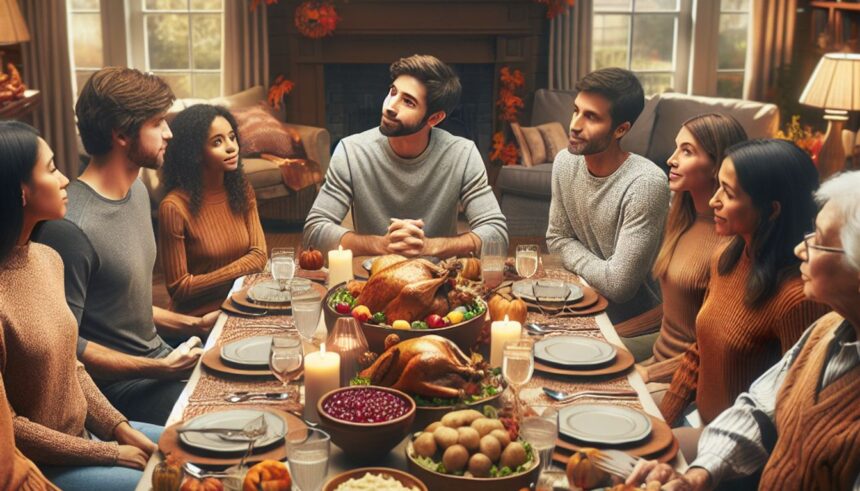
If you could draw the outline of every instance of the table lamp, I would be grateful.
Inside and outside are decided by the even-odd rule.
[[[842,130],[845,122],[848,118],[848,111],[860,110],[860,55],[851,53],[829,53],[822,57],[799,99],[799,103],[825,109],[824,119],[828,121],[827,133],[819,154],[819,173],[822,181],[828,177],[842,170],[845,164],[846,155],[842,142]]]
[[[29,41],[30,35],[25,22],[19,8],[17,0],[0,0],[0,45],[16,44]]]

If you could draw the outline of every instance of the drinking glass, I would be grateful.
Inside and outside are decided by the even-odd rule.
[[[502,281],[503,277],[506,252],[504,245],[501,241],[488,240],[482,243],[481,256],[481,260],[482,278],[486,287],[492,289],[499,285]]]
[[[271,269],[272,277],[279,283],[280,291],[285,291],[287,287],[288,282],[291,282],[296,270],[295,256],[295,252],[294,248],[273,248],[271,251]]]
[[[273,335],[272,340],[269,359],[269,367],[276,378],[282,382],[284,389],[289,391],[289,383],[298,378],[301,374],[303,370],[303,350],[301,339],[297,334],[291,333],[281,333]],[[299,392],[297,388],[294,393],[297,401],[299,398]]]
[[[554,467],[550,468],[546,468],[540,472],[535,488],[535,491],[567,491],[572,488],[567,478],[566,472],[559,468]]]
[[[539,258],[539,245],[520,245],[516,247],[515,260],[516,270],[519,276],[527,279],[530,278],[536,274],[538,268]]]
[[[322,297],[317,291],[310,287],[310,282],[305,282],[297,279],[290,285],[291,307],[293,320],[300,335],[306,341],[313,344],[313,336],[317,329],[321,313]]]
[[[306,436],[296,432],[287,434],[286,443],[288,455],[288,461],[294,485],[301,491],[317,491],[321,486],[327,475],[329,454],[330,454],[330,437],[325,431],[308,427]]]
[[[558,435],[558,413],[556,409],[550,406],[533,406],[534,415],[524,417],[521,421],[519,429],[521,437],[530,443],[535,450],[539,452],[540,456],[542,469],[548,469],[552,463],[552,456]]]
[[[519,421],[521,403],[519,396],[519,387],[523,386],[531,380],[534,370],[534,364],[533,341],[526,339],[520,340],[508,343],[504,346],[502,364],[502,373],[505,379],[511,387],[514,395],[514,410]]]

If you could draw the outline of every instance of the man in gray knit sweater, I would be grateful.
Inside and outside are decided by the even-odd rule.
[[[566,268],[579,275],[609,299],[607,313],[622,337],[636,336],[659,329],[662,302],[658,284],[650,273],[661,243],[669,202],[668,179],[656,165],[644,157],[623,151],[619,141],[629,130],[643,109],[644,99],[641,85],[632,72],[616,68],[594,71],[578,82],[567,150],[559,152],[554,161],[552,177],[552,193],[547,240],[550,251],[561,255]]]
[[[306,220],[303,240],[305,245],[327,250],[342,246],[357,255],[379,255],[395,253],[407,256],[422,255],[444,257],[480,252],[482,242],[500,241],[506,249],[508,240],[506,222],[489,185],[484,164],[474,143],[436,128],[458,103],[461,91],[460,81],[451,68],[432,56],[414,55],[397,61],[390,66],[392,83],[383,105],[380,126],[343,139],[334,151],[324,184]],[[461,202],[471,231],[458,235],[457,218]],[[351,207],[353,214],[354,231],[340,225]]]

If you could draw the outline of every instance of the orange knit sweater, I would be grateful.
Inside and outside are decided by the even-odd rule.
[[[796,276],[784,281],[773,296],[761,307],[754,309],[744,303],[747,278],[751,268],[751,261],[744,253],[732,271],[723,277],[716,271],[719,258],[725,247],[719,247],[711,263],[708,291],[696,321],[696,333],[700,361],[696,394],[696,403],[703,421],[706,425],[724,410],[732,405],[737,396],[748,388],[755,379],[779,360],[784,352],[793,346],[807,327],[829,310],[826,306],[804,299],[802,280]]]
[[[170,310],[193,315],[201,315],[218,308],[236,278],[251,273],[262,271],[265,266],[267,258],[265,239],[260,222],[253,190],[248,186],[248,211],[244,215],[235,213],[230,208],[226,190],[204,193],[201,207],[196,215],[191,213],[189,196],[183,191],[174,189],[164,198],[159,208],[159,251],[164,270],[166,286],[171,296]]]
[[[41,473],[34,463],[25,457],[15,446],[14,433],[12,423],[12,416],[6,401],[5,387],[0,383],[0,490],[36,491],[51,490],[57,490]]]
[[[681,235],[673,253],[666,273],[659,279],[663,300],[663,317],[660,332],[653,349],[655,363],[646,368],[651,382],[669,382],[678,365],[681,356],[696,340],[695,324],[697,315],[702,305],[709,278],[710,260],[715,249],[723,239],[716,234],[712,217],[703,216],[697,218],[691,227]]]

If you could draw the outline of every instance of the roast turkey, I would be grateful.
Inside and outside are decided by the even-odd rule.
[[[462,391],[480,382],[484,376],[483,372],[472,365],[470,359],[451,341],[438,335],[427,335],[417,338],[408,339],[390,347],[369,367],[361,372],[360,376],[370,378],[371,384],[395,388],[414,395],[428,397],[454,398],[460,396]]]
[[[392,259],[390,264],[374,273],[360,290],[354,285],[349,286],[351,292],[358,292],[357,304],[367,306],[371,312],[383,312],[389,320],[405,320],[409,322],[423,319],[431,313],[446,314],[450,308],[445,295],[438,295],[440,289],[448,280],[451,270],[444,266],[438,266],[424,259],[404,259],[398,261]],[[381,262],[388,255],[376,260]]]

